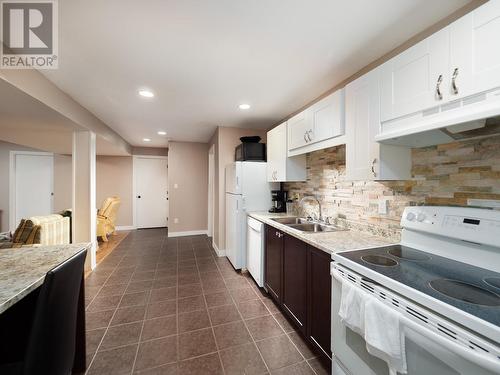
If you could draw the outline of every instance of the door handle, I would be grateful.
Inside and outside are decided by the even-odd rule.
[[[436,95],[438,100],[442,100],[443,98],[443,96],[440,87],[441,84],[443,79],[443,74],[439,75],[436,85]]]
[[[458,88],[456,84],[456,80],[459,72],[459,69],[457,68],[455,68],[452,77],[452,90],[454,95],[457,95],[459,92]]]

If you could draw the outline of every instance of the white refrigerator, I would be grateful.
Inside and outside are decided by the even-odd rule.
[[[246,268],[246,242],[247,212],[254,211],[267,211],[271,206],[271,195],[270,191],[277,188],[277,183],[267,183],[266,162],[235,162],[226,166],[225,172],[226,204],[225,226],[226,232],[225,238],[226,242],[225,249],[226,255],[235,269],[239,269]]]

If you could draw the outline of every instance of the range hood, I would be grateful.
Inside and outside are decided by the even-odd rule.
[[[381,126],[381,133],[374,138],[380,143],[411,147],[421,147],[485,137],[500,135],[500,90],[475,95],[405,117],[383,122]]]

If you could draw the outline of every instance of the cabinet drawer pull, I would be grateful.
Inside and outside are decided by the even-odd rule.
[[[456,81],[459,71],[459,69],[457,68],[455,68],[453,73],[452,80],[452,86],[453,94],[456,95],[459,93],[458,86],[457,88]]]
[[[439,75],[436,86],[436,95],[438,100],[442,100],[443,98],[443,96],[440,87],[441,84],[443,79],[443,74]]]
[[[306,143],[308,143],[307,134],[307,132],[305,132],[304,135],[304,139]]]

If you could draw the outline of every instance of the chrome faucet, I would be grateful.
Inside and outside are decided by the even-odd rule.
[[[322,208],[321,204],[318,198],[314,196],[304,196],[300,201],[300,205],[302,209],[303,207],[303,202],[306,200],[314,200],[318,205],[319,217],[319,221],[323,223]]]

